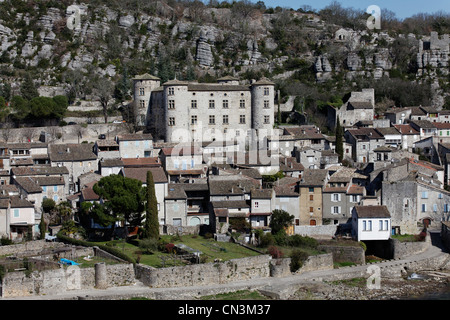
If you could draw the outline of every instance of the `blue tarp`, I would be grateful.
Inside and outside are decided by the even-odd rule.
[[[62,258],[60,259],[60,263],[67,265],[79,265],[79,263],[77,263],[71,260]]]

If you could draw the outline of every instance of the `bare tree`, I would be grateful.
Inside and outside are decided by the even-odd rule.
[[[97,98],[100,103],[101,103],[103,115],[106,123],[108,122],[108,110],[109,102],[112,97],[114,87],[111,81],[105,78],[101,78],[94,82],[93,93]]]

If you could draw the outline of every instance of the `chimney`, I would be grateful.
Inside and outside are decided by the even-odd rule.
[[[66,152],[69,153],[70,153],[70,149],[71,148],[67,147]]]

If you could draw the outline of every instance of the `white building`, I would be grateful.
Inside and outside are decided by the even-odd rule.
[[[352,235],[357,241],[376,240],[387,240],[390,238],[391,230],[391,216],[386,206],[354,206],[352,214]]]
[[[222,141],[250,135],[249,130],[268,130],[267,135],[271,134],[274,122],[274,83],[264,78],[249,85],[241,85],[237,79],[227,77],[219,79],[218,83],[202,83],[171,80],[161,85],[158,78],[148,75],[134,78],[134,99],[138,112],[146,118],[146,124],[156,140],[162,139],[167,142],[190,141]]]

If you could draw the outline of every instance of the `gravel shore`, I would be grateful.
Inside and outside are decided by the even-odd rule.
[[[421,274],[421,279],[410,279],[406,278],[396,279],[381,279],[380,289],[368,289],[366,279],[355,279],[343,281],[315,283],[308,284],[299,289],[296,293],[289,298],[289,300],[399,300],[422,299],[450,300],[450,270],[436,274],[431,272]]]

